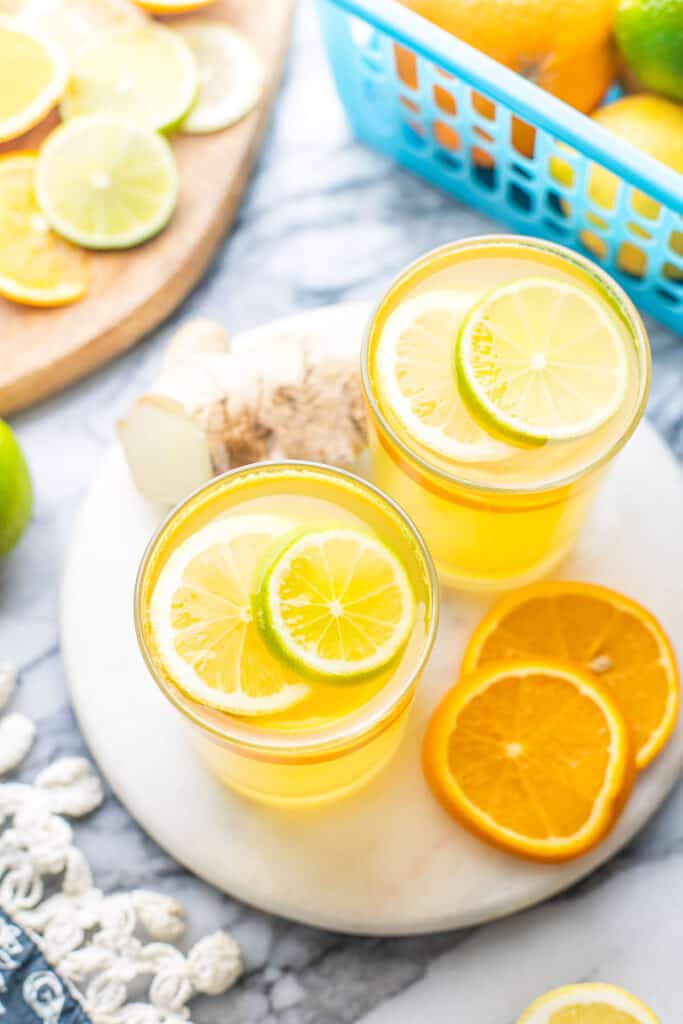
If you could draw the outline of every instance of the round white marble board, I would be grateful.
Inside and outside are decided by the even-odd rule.
[[[71,543],[63,586],[62,641],[68,679],[75,710],[92,754],[120,800],[145,830],[181,864],[221,890],[266,911],[309,924],[350,933],[394,935],[438,931],[488,921],[529,906],[563,890],[610,858],[637,832],[660,805],[683,771],[683,724],[662,755],[640,778],[625,812],[613,833],[590,855],[560,867],[531,864],[500,853],[469,835],[450,819],[432,797],[421,773],[419,751],[426,723],[439,697],[454,682],[466,639],[492,599],[443,593],[441,624],[434,654],[419,690],[407,736],[396,758],[365,790],[335,805],[304,811],[267,810],[223,789],[198,761],[182,722],[149,678],[135,642],[132,607],[133,582],[140,556],[164,510],[149,506],[134,489],[120,449],[115,445],[104,459],[82,507]],[[556,575],[608,584],[638,598],[660,617],[676,646],[683,646],[683,476],[664,444],[646,422],[610,471],[578,546]],[[359,342],[368,307],[356,305],[306,313],[276,325],[286,331],[327,328]],[[272,325],[241,336],[238,343],[252,344],[272,333]]]

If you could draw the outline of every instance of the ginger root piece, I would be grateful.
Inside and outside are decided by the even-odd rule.
[[[366,443],[366,424],[359,372],[359,334],[353,331],[305,332],[283,329],[232,343],[221,325],[200,319],[186,324],[173,338],[163,359],[161,375],[153,391],[139,398],[119,427],[120,438],[136,486],[147,499],[172,505],[219,472],[258,461],[276,459],[308,459],[351,469]]]

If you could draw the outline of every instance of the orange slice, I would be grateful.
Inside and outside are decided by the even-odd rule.
[[[619,593],[597,585],[567,581],[532,584],[507,596],[491,610],[475,631],[465,654],[462,669],[464,675],[492,660],[542,655],[565,658],[589,670],[607,685],[620,706],[632,730],[638,769],[646,767],[664,747],[676,724],[680,699],[679,674],[671,644],[656,618],[633,600]]]
[[[423,758],[425,774],[432,790],[449,813],[468,829],[497,847],[537,861],[562,861],[579,856],[594,847],[614,825],[630,791],[634,776],[628,725],[609,692],[592,675],[568,663],[539,658],[491,663],[456,685],[437,708],[426,733]]]

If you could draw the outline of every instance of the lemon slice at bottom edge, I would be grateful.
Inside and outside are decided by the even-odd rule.
[[[0,295],[21,304],[44,307],[65,305],[81,298],[87,291],[89,279],[88,259],[86,255],[63,240],[52,232],[37,203],[34,192],[34,175],[37,162],[36,153],[23,152],[0,157]]]
[[[187,696],[212,708],[244,716],[266,715],[286,710],[303,700],[309,693],[309,687],[290,669],[276,658],[264,643],[252,616],[252,594],[258,569],[265,553],[277,538],[292,531],[293,523],[284,517],[265,515],[245,515],[209,524],[181,544],[168,558],[153,589],[149,610],[149,621],[156,654],[169,677]]]
[[[576,438],[594,432],[616,413],[625,395],[628,382],[628,365],[624,342],[606,308],[587,291],[551,279],[529,278],[508,284],[487,294],[468,314],[461,327],[456,348],[456,368],[460,390],[474,417],[487,429],[504,440],[524,444]]]
[[[550,992],[536,1000],[519,1019],[518,1024],[584,1024],[661,1024],[655,1014],[637,998],[625,990],[613,985],[597,983],[568,985]]]
[[[104,250],[129,248],[150,239],[164,228],[172,216],[178,198],[178,174],[174,156],[168,143],[159,134],[141,127],[115,114],[97,114],[75,118],[65,123],[48,137],[39,155],[35,180],[36,197],[43,213],[53,229],[68,240],[87,248]]]
[[[341,682],[361,681],[385,668],[398,654],[406,643],[415,619],[415,597],[405,569],[396,555],[372,535],[349,526],[306,530],[291,540],[266,568],[255,602],[258,622],[271,646],[302,673],[313,678]]]

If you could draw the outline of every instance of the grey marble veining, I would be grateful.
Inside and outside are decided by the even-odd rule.
[[[310,0],[299,11],[291,54],[270,132],[234,230],[203,281],[170,322],[127,355],[70,390],[13,420],[30,459],[36,485],[36,513],[25,541],[0,567],[0,659],[14,661],[22,671],[15,707],[32,715],[38,723],[38,741],[20,776],[27,779],[58,755],[85,753],[68,701],[58,643],[57,605],[61,566],[75,511],[105,448],[111,443],[116,418],[153,377],[165,339],[181,319],[196,313],[217,317],[237,331],[292,312],[327,303],[375,296],[400,267],[435,244],[497,227],[353,142],[333,89]],[[181,898],[188,907],[193,933],[228,926],[243,946],[247,971],[240,985],[221,1000],[195,1003],[195,1024],[407,1024],[414,1021],[508,1024],[531,998],[555,984],[593,978],[623,983],[649,1001],[667,1022],[680,1015],[681,980],[678,959],[683,937],[683,789],[679,788],[641,836],[605,868],[567,894],[535,910],[485,928],[408,940],[351,939],[276,920],[220,895],[184,872],[145,836],[110,794],[103,808],[76,830],[103,888],[155,887]],[[655,362],[650,418],[683,459],[683,347],[673,334],[650,323]]]

